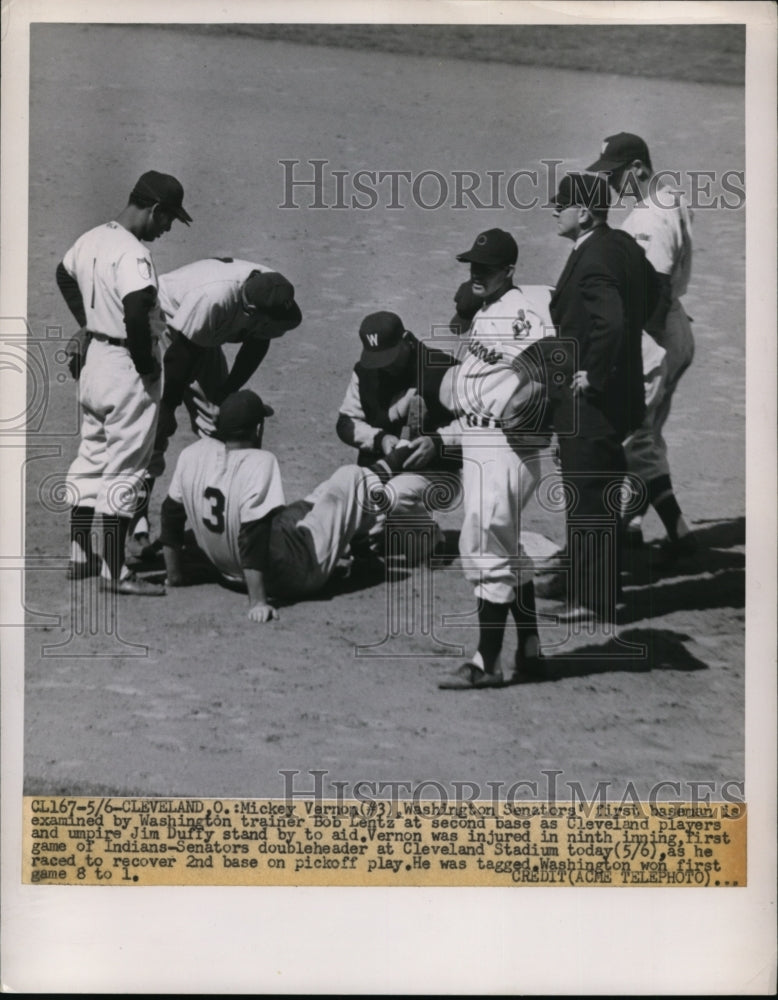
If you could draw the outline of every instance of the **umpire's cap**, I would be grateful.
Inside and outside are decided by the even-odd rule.
[[[607,213],[609,206],[609,189],[607,180],[602,174],[583,172],[570,172],[561,178],[557,192],[552,202],[548,207],[560,209],[576,206],[587,208],[593,213],[602,215]]]
[[[589,171],[609,173],[624,168],[636,160],[640,160],[651,171],[652,167],[649,152],[646,142],[639,136],[625,132],[606,137],[602,145],[600,158],[586,169]]]
[[[259,424],[264,422],[265,417],[273,415],[274,411],[270,406],[266,405],[256,393],[246,388],[229,395],[220,406],[218,415],[216,419],[216,437],[223,441],[232,440],[240,440],[253,432]]]
[[[174,176],[151,170],[142,175],[131,192],[130,199],[140,204],[149,205],[159,204],[162,208],[170,212],[178,219],[188,225],[192,222],[192,218],[183,208],[184,189],[180,183]]]

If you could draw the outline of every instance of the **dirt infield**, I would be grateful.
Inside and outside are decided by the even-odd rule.
[[[325,769],[333,781],[541,782],[543,771],[559,769],[560,781],[611,782],[615,797],[629,780],[646,793],[657,780],[727,782],[744,777],[745,443],[744,211],[700,208],[695,223],[695,270],[686,303],[693,320],[698,354],[676,398],[667,433],[678,496],[704,547],[684,570],[662,570],[642,556],[631,579],[637,612],[621,631],[622,641],[647,647],[647,657],[613,656],[599,636],[567,636],[548,619],[542,638],[547,651],[562,657],[558,682],[460,694],[438,691],[436,680],[474,646],[473,620],[444,621],[473,612],[473,597],[455,561],[429,575],[400,568],[393,580],[353,578],[311,601],[282,608],[280,621],[261,627],[247,622],[245,598],[214,584],[173,591],[160,601],[122,600],[115,620],[88,625],[82,592],[66,586],[67,505],[56,489],[78,444],[77,394],[57,353],[73,326],[53,281],[56,264],[77,236],[121,208],[135,178],[150,166],[181,177],[194,225],[179,227],[152,248],[160,273],[200,257],[232,255],[277,267],[294,281],[305,322],[273,346],[252,383],[275,409],[264,442],[279,458],[288,500],[298,498],[354,455],[334,436],[335,419],[358,348],[360,317],[378,308],[394,309],[419,336],[448,323],[454,290],[466,275],[455,259],[477,232],[497,224],[514,232],[520,245],[518,282],[554,283],[567,251],[544,209],[454,207],[452,193],[437,210],[433,175],[399,208],[389,208],[385,188],[373,209],[339,208],[333,171],[435,171],[449,182],[453,172],[543,170],[543,160],[580,168],[596,156],[602,137],[626,128],[648,138],[655,165],[682,171],[742,171],[744,163],[743,88],[326,47],[145,28],[33,25],[31,58],[29,322],[45,365],[46,411],[29,441],[27,495],[27,609],[25,787],[28,792],[249,796],[284,794],[280,770]],[[312,178],[312,160],[324,161],[328,208],[311,208],[311,188],[289,187],[289,161],[295,180]],[[561,540],[561,517],[533,504],[525,528]],[[154,494],[154,523],[178,452],[194,438],[186,429],[172,442],[167,473]],[[424,630],[401,616],[428,585]],[[458,514],[441,516],[453,542]]]

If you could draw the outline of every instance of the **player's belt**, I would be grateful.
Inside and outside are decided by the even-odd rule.
[[[91,331],[88,331],[92,339],[109,344],[113,346],[123,347],[127,347],[127,343],[126,339],[110,337],[104,334]]]
[[[498,429],[504,428],[504,422],[498,418],[481,416],[469,413],[466,416],[466,421],[469,427],[484,427]]]

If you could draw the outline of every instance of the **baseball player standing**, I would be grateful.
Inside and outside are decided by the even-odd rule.
[[[101,587],[121,594],[163,596],[165,588],[136,577],[125,564],[125,540],[152,453],[161,389],[161,364],[157,337],[161,324],[157,295],[158,282],[151,255],[141,240],[151,242],[170,230],[175,218],[188,225],[192,220],[183,207],[183,187],[174,177],[151,170],[141,176],[130,195],[128,205],[111,221],[87,232],[68,250],[56,271],[57,284],[89,343],[82,369],[74,358],[74,372],[80,369],[79,400],[82,413],[80,450],[68,471],[67,484],[77,498],[70,515],[71,555],[67,576],[78,579],[101,573]],[[103,515],[103,562],[92,549],[91,536],[95,511]]]
[[[605,138],[599,159],[587,169],[605,174],[617,195],[634,197],[635,205],[621,227],[638,241],[659,276],[660,303],[644,328],[665,351],[665,369],[659,389],[647,404],[646,416],[641,426],[624,442],[628,471],[644,480],[647,492],[644,511],[651,503],[661,519],[667,533],[664,549],[669,557],[689,555],[697,549],[696,540],[684,519],[673,489],[663,429],[669,415],[673,395],[682,376],[694,358],[694,340],[689,320],[680,301],[688,289],[692,258],[692,212],[681,192],[658,184],[645,140],[636,135],[624,132]],[[626,534],[628,544],[642,544],[642,513],[631,519]]]
[[[304,499],[286,506],[278,463],[273,453],[261,449],[265,418],[274,412],[253,392],[245,389],[230,395],[221,405],[216,421],[216,437],[204,437],[182,451],[163,505],[161,536],[169,586],[179,586],[187,583],[181,555],[187,521],[200,548],[225,578],[245,582],[249,598],[248,618],[260,624],[279,618],[270,598],[299,598],[320,590],[332,574],[356,533],[368,531],[376,516],[372,492],[380,488],[379,479],[373,471],[352,465],[342,467]]]
[[[134,558],[141,559],[154,549],[149,547],[148,503],[155,479],[163,473],[165,466],[164,456],[170,439],[176,430],[176,409],[184,402],[190,414],[193,429],[206,434],[213,433],[213,423],[219,404],[229,395],[245,385],[263,361],[272,340],[297,327],[302,319],[292,284],[279,272],[253,262],[228,258],[211,258],[194,262],[159,277],[159,302],[165,324],[162,336],[164,376],[164,385],[157,431],[145,494],[145,504],[134,524],[130,550]],[[227,342],[241,345],[229,371],[223,348]]]
[[[540,449],[548,444],[548,433],[542,432],[544,409],[542,379],[534,366],[542,362],[535,358],[530,365],[528,348],[553,333],[548,312],[550,288],[521,289],[512,282],[519,249],[512,235],[500,229],[491,229],[478,235],[471,249],[457,256],[457,260],[470,265],[472,295],[484,301],[472,320],[462,365],[452,368],[443,385],[445,403],[460,415],[458,434],[447,427],[440,432],[445,440],[462,442],[464,513],[460,541],[460,553],[466,578],[473,583],[478,604],[479,640],[476,654],[438,685],[445,690],[502,686],[503,676],[499,661],[507,618],[510,611],[518,632],[518,647],[511,681],[516,682],[543,676],[532,573],[520,545],[520,512],[532,496],[540,474]]]

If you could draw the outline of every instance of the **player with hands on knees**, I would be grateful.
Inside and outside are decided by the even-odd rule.
[[[157,431],[145,494],[146,506],[138,512],[130,545],[131,554],[140,561],[154,553],[156,547],[149,539],[148,504],[154,482],[164,471],[167,446],[177,427],[176,411],[183,402],[189,413],[193,430],[200,436],[213,435],[219,405],[229,395],[245,386],[264,359],[273,340],[298,327],[302,320],[293,285],[283,274],[254,262],[230,258],[209,258],[194,262],[160,276],[159,285],[160,304],[165,322],[163,334],[164,385]],[[223,347],[227,343],[240,345],[232,366],[228,367]]]

